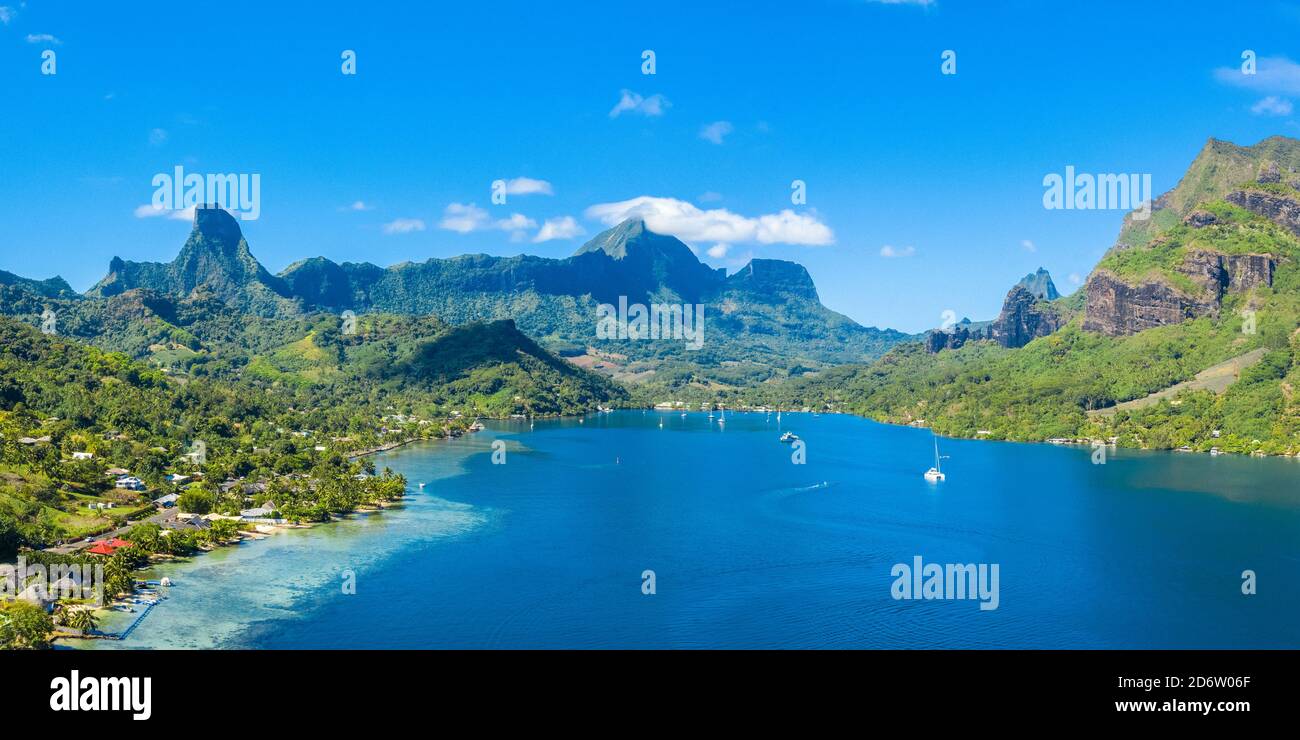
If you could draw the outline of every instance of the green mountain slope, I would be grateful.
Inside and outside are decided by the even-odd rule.
[[[1275,136],[1251,148],[1210,141],[1176,189],[1161,198],[1150,222],[1139,226],[1127,218],[1118,245],[1101,260],[1082,293],[1085,315],[1072,318],[1062,329],[1013,350],[983,340],[933,354],[914,344],[901,345],[872,366],[837,369],[749,396],[753,401],[837,408],[889,422],[922,424],[949,435],[1021,440],[1118,438],[1120,444],[1153,448],[1221,449],[1229,452],[1300,454],[1300,401],[1294,393],[1300,378],[1300,202],[1300,141]],[[1106,414],[1087,413],[1160,392],[1216,365],[1255,351],[1264,356],[1229,382],[1189,385],[1192,389],[1138,408],[1122,408]]]
[[[908,336],[898,332],[862,326],[822,305],[808,272],[792,261],[755,260],[731,277],[700,262],[688,246],[672,236],[654,233],[641,220],[630,219],[598,235],[567,259],[470,255],[381,268],[371,264],[337,263],[318,257],[296,262],[279,275],[271,275],[254,259],[235,219],[220,209],[197,209],[193,231],[176,259],[169,263],[139,263],[113,258],[108,275],[86,294],[91,299],[167,300],[178,306],[225,304],[224,311],[254,317],[281,318],[321,311],[433,315],[453,324],[509,320],[547,347],[618,379],[665,390],[731,388],[840,364],[873,360]],[[596,331],[598,305],[620,303],[704,306],[704,348],[688,348],[684,340],[653,342],[599,338]],[[84,309],[63,317],[67,333],[88,337],[102,333],[92,309]],[[138,344],[171,346],[170,327],[156,323],[130,328]],[[8,313],[32,316],[35,303]],[[136,354],[139,346],[121,347]]]

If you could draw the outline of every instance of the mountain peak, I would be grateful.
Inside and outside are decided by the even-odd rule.
[[[243,254],[249,251],[238,222],[231,214],[216,205],[199,207],[195,209],[192,231],[175,262],[183,264],[205,257],[216,260],[228,266],[240,261]]]
[[[1035,297],[1042,300],[1055,300],[1061,296],[1052,280],[1049,272],[1040,266],[1036,271],[1028,274],[1019,281],[1015,286],[1025,288]]]
[[[642,218],[633,217],[624,220],[615,226],[602,232],[594,237],[580,248],[574,255],[595,252],[602,252],[614,259],[624,259],[628,254],[629,244],[634,244],[648,235],[663,236],[649,230]]]
[[[197,207],[194,213],[193,230],[205,236],[209,241],[233,248],[239,244],[243,237],[238,221],[229,213],[216,204]]]
[[[796,297],[813,301],[819,301],[819,297],[811,277],[805,268],[797,263],[784,260],[752,258],[749,263],[727,279],[727,286],[777,298]]]
[[[215,205],[196,207],[191,233],[175,259],[169,263],[137,263],[114,258],[110,265],[109,275],[92,288],[88,294],[107,297],[138,288],[145,288],[176,297],[188,296],[200,289],[228,302],[264,316],[293,309],[284,300],[290,294],[283,281],[270,275],[251,253],[237,221],[230,213]]]

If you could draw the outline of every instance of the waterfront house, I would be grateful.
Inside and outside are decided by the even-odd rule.
[[[114,554],[117,549],[104,542],[98,542],[84,552],[88,554],[110,556]]]
[[[202,530],[207,530],[211,528],[211,522],[196,516],[183,519],[179,518],[165,524],[163,528],[175,530],[193,530],[197,531]]]

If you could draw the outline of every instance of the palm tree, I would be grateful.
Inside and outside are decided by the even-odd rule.
[[[121,552],[107,558],[104,564],[105,596],[110,599],[121,593],[130,591],[132,587],[130,576],[130,570]]]
[[[80,630],[84,633],[89,633],[94,630],[99,626],[98,620],[93,610],[89,608],[67,610],[66,620],[65,622],[68,627]]]

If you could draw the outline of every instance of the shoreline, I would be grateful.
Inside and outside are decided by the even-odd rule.
[[[1214,453],[1209,450],[1174,448],[1158,448],[1124,445],[1103,440],[1091,439],[1084,441],[1080,438],[1060,438],[1065,441],[1054,441],[1050,438],[1028,440],[998,439],[981,436],[957,436],[935,432],[932,426],[876,419],[866,415],[853,412],[833,410],[809,411],[792,410],[782,412],[787,414],[834,415],[849,416],[888,426],[931,430],[935,435],[946,439],[1024,444],[1049,445],[1055,447],[1076,447],[1091,448],[1093,444],[1099,442],[1107,448],[1187,454],[1199,454],[1213,456],[1230,456],[1266,459],[1270,458],[1300,460],[1300,450],[1295,453],[1261,454],[1221,451]],[[762,414],[767,412],[755,410],[733,409],[732,413],[749,413]],[[658,409],[651,408],[646,410],[662,412],[675,412],[678,410]],[[686,413],[697,413],[695,410]]]
[[[441,437],[432,439],[418,438],[412,438],[396,442],[388,443],[370,448],[366,448],[348,453],[345,458],[349,461],[372,455],[397,449],[418,441],[439,441],[449,439],[451,437]]]
[[[201,549],[187,556],[166,556],[150,560],[149,564],[132,573],[146,570],[161,563],[187,561],[226,547],[238,546],[246,542],[257,542],[289,530],[308,530],[341,521],[353,514],[370,515],[401,507],[406,497],[411,494],[408,489],[399,500],[359,506],[354,510],[322,522],[307,522],[260,525],[256,527],[266,527],[269,532],[256,528],[250,531],[240,530],[237,539],[209,549]],[[397,449],[418,442],[432,442],[447,441],[461,435],[449,435],[433,438],[411,438],[348,453],[347,459],[352,460]],[[125,637],[109,635],[79,635],[64,633],[57,633],[49,640],[52,647],[65,640],[94,640],[98,639],[121,640]],[[131,604],[130,597],[113,600],[95,611],[111,611],[116,606]],[[148,610],[130,624],[127,634],[147,616]],[[472,434],[476,430],[467,430],[466,434]],[[79,648],[65,644],[64,647]]]

